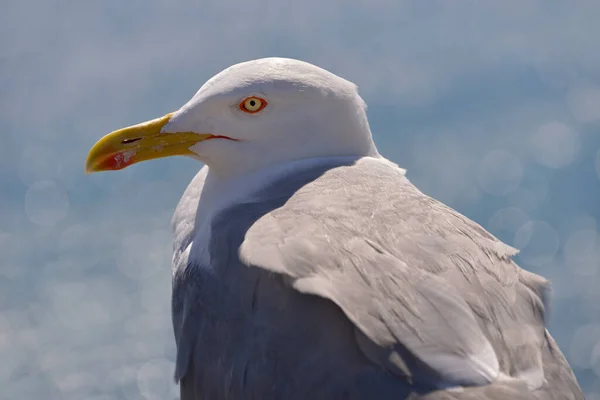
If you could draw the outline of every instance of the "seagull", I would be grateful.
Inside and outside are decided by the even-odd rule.
[[[518,251],[505,244],[470,219],[418,190],[406,177],[406,171],[380,155],[373,140],[366,113],[366,106],[355,84],[315,65],[293,59],[263,58],[234,65],[213,76],[179,111],[107,134],[89,150],[85,172],[119,170],[141,161],[176,155],[189,156],[204,164],[183,194],[173,217],[172,319],[177,350],[174,376],[183,400],[216,399],[349,399],[496,400],[513,399],[576,400],[585,398],[570,367],[545,325],[550,286],[546,279],[520,268],[511,259]]]

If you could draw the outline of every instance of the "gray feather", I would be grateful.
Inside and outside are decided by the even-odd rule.
[[[212,221],[209,269],[192,262],[174,271],[173,316],[178,348],[176,379],[181,380],[183,399],[304,399],[485,399],[580,399],[584,398],[568,365],[544,327],[547,280],[519,268],[510,258],[516,251],[497,240],[477,224],[418,191],[395,165],[375,159],[364,159],[355,165],[325,165],[285,177],[254,195],[252,202],[231,206]]]

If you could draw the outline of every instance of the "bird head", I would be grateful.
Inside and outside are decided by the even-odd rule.
[[[332,156],[358,156],[377,155],[366,116],[365,105],[354,84],[319,67],[297,60],[278,58],[265,58],[242,63],[229,67],[206,82],[194,96],[180,109],[159,118],[114,131],[98,141],[89,152],[85,165],[86,173],[109,170],[118,170],[142,161],[176,155],[190,156],[206,164],[215,174],[232,175],[284,162],[308,158]]]

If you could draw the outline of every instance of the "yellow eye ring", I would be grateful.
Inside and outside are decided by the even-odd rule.
[[[239,105],[240,110],[252,114],[257,113],[261,111],[265,108],[267,104],[266,100],[255,96],[251,96],[243,100]]]

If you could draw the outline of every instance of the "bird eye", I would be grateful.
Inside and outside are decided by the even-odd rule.
[[[264,109],[267,104],[266,100],[253,96],[245,99],[241,102],[239,106],[240,110],[244,111],[244,112],[253,114],[258,112]]]

